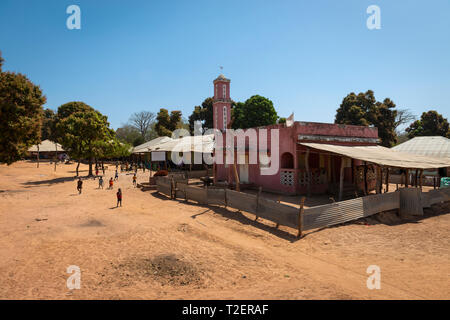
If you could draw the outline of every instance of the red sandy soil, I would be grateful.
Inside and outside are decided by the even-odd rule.
[[[23,161],[10,166],[0,165],[0,298],[5,299],[314,299],[450,299],[450,259],[449,255],[450,205],[441,205],[427,211],[423,219],[402,223],[358,222],[310,232],[300,240],[296,239],[294,230],[286,228],[275,229],[272,222],[259,220],[255,223],[253,215],[217,207],[199,206],[193,203],[170,200],[151,191],[143,191],[132,186],[132,175],[122,173],[113,190],[98,190],[97,180],[85,179],[82,195],[78,195],[74,178],[75,165],[58,165],[56,173],[50,163],[42,163],[38,169],[35,163]],[[369,290],[365,284],[368,276],[366,272],[368,265],[378,265],[381,269],[381,290]],[[72,264],[81,268],[81,289],[70,290],[66,287],[67,269]],[[123,207],[115,208],[117,187],[123,189]],[[138,172],[138,182],[148,182],[148,172]],[[106,174],[105,185],[114,172],[111,166]],[[87,166],[81,165],[81,175],[87,175]]]

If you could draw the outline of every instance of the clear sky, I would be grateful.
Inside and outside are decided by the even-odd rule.
[[[410,108],[417,116],[429,109],[434,109],[450,118],[450,0],[421,1],[413,0],[313,0],[308,1],[226,0],[155,1],[111,0],[0,0],[0,48],[6,61],[3,69],[23,73],[42,88],[47,98],[46,107],[54,109],[69,101],[83,101],[107,115],[114,129],[127,121],[132,112],[144,110],[156,112],[162,107],[172,110],[181,110],[186,118],[194,107],[213,94],[212,80],[222,71],[231,80],[231,97],[236,101],[243,101],[256,93],[272,99],[279,115],[287,117],[294,111],[296,120],[324,122],[333,122],[336,110],[345,94],[373,89],[378,101],[388,96],[401,108]],[[81,7],[81,30],[68,30],[66,8],[73,3]],[[381,30],[369,30],[366,25],[368,5],[377,4],[381,10]]]

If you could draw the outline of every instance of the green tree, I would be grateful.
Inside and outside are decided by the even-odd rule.
[[[442,136],[450,138],[449,121],[436,111],[431,109],[430,111],[422,113],[420,120],[417,120],[414,122],[405,130],[408,134],[408,138],[412,138],[418,136]]]
[[[195,106],[193,113],[189,117],[188,122],[189,120],[189,129],[192,134],[194,131],[194,125],[195,121],[201,121],[202,125],[205,130],[213,128],[213,103],[214,101],[212,97],[209,97],[204,100],[200,106]]]
[[[56,134],[55,130],[56,120],[56,115],[53,110],[46,108],[48,109],[44,109],[43,113],[42,124],[41,135],[41,139],[42,141],[47,140],[56,141]]]
[[[173,131],[177,129],[182,127],[182,115],[181,111],[171,111],[170,116],[167,109],[161,108],[157,115],[156,119],[155,130],[159,136],[171,136]]]
[[[360,93],[357,95],[353,92],[347,95],[343,100],[340,106],[337,110],[334,123],[343,124],[367,126],[372,125],[378,128],[378,133],[382,146],[390,147],[395,144],[397,136],[395,130],[398,125],[397,112],[395,103],[388,98],[384,99],[383,102],[376,102],[373,90],[369,90],[364,93]]]
[[[114,131],[109,128],[109,124],[106,116],[83,103],[83,109],[87,106],[86,111],[76,111],[67,117],[58,120],[56,127],[59,134],[59,141],[65,150],[74,158],[78,160],[77,175],[81,159],[88,159],[89,163],[89,171],[88,175],[92,176],[92,169],[93,159],[100,156],[102,152],[99,152],[98,145],[103,142],[107,142],[114,138]],[[60,110],[58,108],[58,115]]]
[[[264,97],[258,95],[254,95],[248,99],[243,103],[241,102],[235,103],[234,107],[232,110],[232,116],[233,120],[232,125],[233,129],[241,129],[271,125],[277,123],[278,116],[272,101]]]
[[[46,102],[46,98],[42,93],[41,89],[28,80],[25,75],[8,72],[0,72],[0,162],[10,164],[18,160],[25,155],[29,147],[40,142],[43,106]]]
[[[130,144],[134,146],[139,145],[134,143],[137,142],[144,141],[138,144],[142,144],[144,142],[145,142],[140,133],[137,129],[129,124],[126,124],[116,130],[116,136],[121,142]]]
[[[4,61],[3,57],[2,59],[2,54],[0,50],[0,72],[2,72],[2,68]]]
[[[88,105],[83,102],[75,101],[72,102],[69,102],[64,104],[59,107],[58,108],[56,116],[57,116],[58,120],[61,120],[68,117],[73,114],[79,112],[89,112],[95,109]]]
[[[107,133],[110,139],[98,140],[93,143],[93,152],[95,153],[96,159],[101,159],[102,168],[104,164],[104,159],[118,158],[125,157],[129,156],[130,154],[131,145],[120,142],[114,135],[113,129]]]

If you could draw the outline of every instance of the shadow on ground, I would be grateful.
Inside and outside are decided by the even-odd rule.
[[[183,204],[191,206],[201,207],[206,209],[208,209],[200,213],[192,215],[191,218],[194,219],[198,216],[206,213],[210,211],[216,214],[220,214],[223,218],[236,221],[244,225],[249,225],[253,227],[261,229],[287,241],[294,242],[298,241],[300,239],[292,233],[276,228],[271,221],[260,218],[258,220],[252,219],[241,213],[241,211],[233,209],[232,210],[228,209],[228,208],[210,205],[204,205],[179,199],[173,200],[168,197],[158,193],[159,192],[152,192],[151,195],[156,198],[163,200],[172,201],[176,201]],[[292,229],[294,233],[297,230]],[[269,226],[267,223],[273,224]],[[254,214],[248,213],[250,215]]]
[[[42,180],[33,181],[29,181],[22,183],[23,185],[28,186],[29,186],[50,185],[78,180],[78,178],[81,178],[83,180],[91,179],[93,177],[76,177],[73,176],[69,177],[61,177],[52,179]]]

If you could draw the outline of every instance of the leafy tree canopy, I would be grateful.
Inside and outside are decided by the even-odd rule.
[[[4,60],[2,57],[2,54],[0,50],[0,72],[2,72],[2,68]]]
[[[378,133],[382,146],[390,147],[395,144],[397,137],[395,129],[397,128],[398,124],[397,112],[395,103],[388,98],[384,99],[383,102],[377,102],[374,96],[374,92],[371,90],[366,91],[368,92],[356,94],[352,92],[345,97],[337,111],[335,119],[335,123],[341,124],[358,125],[367,126],[372,125],[378,128]]]
[[[189,129],[192,134],[194,131],[194,127],[195,121],[201,121],[202,125],[205,130],[213,128],[213,103],[214,101],[212,97],[209,97],[204,100],[200,106],[195,106],[193,113],[189,117],[188,122],[189,120]]]
[[[28,80],[25,75],[8,72],[0,72],[0,162],[10,164],[18,160],[24,156],[29,147],[40,142],[41,132],[41,123],[43,106],[46,102],[46,98],[42,93],[41,89]]]
[[[103,156],[103,151],[99,149],[99,145],[107,143],[114,139],[115,134],[113,130],[109,128],[109,124],[106,117],[91,107],[83,103],[72,103],[72,107],[68,108],[69,103],[62,106],[58,109],[58,114],[63,114],[68,109],[74,111],[74,106],[81,107],[82,111],[76,111],[72,113],[67,117],[58,119],[56,126],[59,136],[59,141],[65,150],[75,159],[89,159],[89,175],[92,175],[92,159]]]
[[[46,108],[48,109],[44,109],[43,114],[42,123],[41,136],[41,140],[47,140],[56,141],[57,137],[56,136],[55,128],[56,122],[56,115],[53,110]]]
[[[450,138],[450,133],[448,120],[436,111],[431,109],[430,111],[422,113],[420,120],[417,120],[414,122],[405,130],[408,134],[408,138],[412,138],[418,136],[442,136]]]
[[[171,111],[170,116],[167,109],[161,108],[157,115],[156,120],[155,129],[159,137],[160,136],[171,136],[173,131],[177,129],[182,127],[183,123],[182,122],[182,115],[181,111]]]
[[[243,128],[242,129],[269,125],[276,124],[278,117],[277,113],[273,105],[272,101],[264,97],[258,95],[254,95],[245,101],[244,103],[240,102],[236,103],[232,111],[232,116],[233,120],[232,125],[233,129]]]

